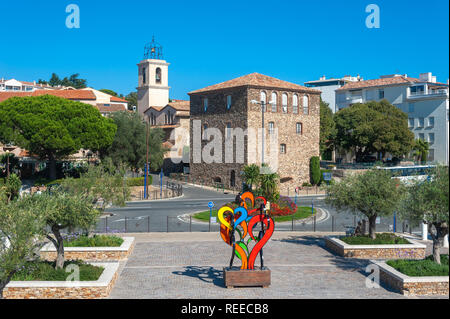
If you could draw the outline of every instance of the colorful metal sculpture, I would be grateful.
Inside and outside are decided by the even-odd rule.
[[[255,268],[255,261],[259,253],[261,260],[261,269],[264,268],[263,255],[263,247],[272,236],[274,229],[274,222],[272,218],[266,214],[265,207],[268,201],[263,197],[256,197],[250,192],[246,192],[240,196],[240,206],[234,209],[227,206],[221,207],[218,212],[218,217],[220,224],[220,233],[223,240],[232,247],[232,254],[230,262],[230,270],[232,267],[235,255],[242,261],[241,270],[247,269],[252,270]],[[254,237],[253,230],[258,223],[262,226],[257,237]],[[263,201],[258,209],[254,207],[257,200]],[[256,243],[250,252],[249,245],[252,240]],[[247,200],[251,201],[251,210],[248,210],[248,205]],[[235,232],[239,234],[239,240],[236,241]],[[247,239],[247,234],[250,237]]]

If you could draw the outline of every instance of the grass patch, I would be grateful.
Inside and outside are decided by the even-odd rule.
[[[395,244],[410,244],[410,242],[403,238],[391,233],[382,233],[380,234],[376,234],[376,240],[371,239],[368,235],[363,236],[345,237],[346,236],[338,238],[349,245],[372,245]]]
[[[12,281],[64,281],[72,273],[66,272],[65,268],[70,264],[74,264],[78,266],[80,271],[80,281],[97,281],[105,268],[92,265],[79,260],[69,261],[65,261],[63,269],[55,269],[55,262],[45,261],[38,260],[38,261],[27,262],[12,278]]]
[[[291,221],[293,216],[295,220],[297,220],[304,219],[313,216],[311,212],[311,207],[298,207],[297,211],[294,215],[282,216],[277,216],[273,217],[274,221],[276,222],[280,222]],[[208,222],[209,222],[210,213],[209,209],[208,211],[201,212],[193,215],[193,219],[194,218],[201,221]],[[218,210],[213,209],[212,212],[212,217],[217,217]],[[314,209],[314,214],[316,214],[316,209]]]
[[[124,241],[123,238],[117,236],[111,235],[100,235],[86,236],[84,235],[80,236],[72,235],[68,235],[64,241],[64,246],[67,247],[117,247],[121,246]]]
[[[433,256],[429,256],[422,260],[390,260],[385,263],[402,273],[408,276],[414,277],[425,276],[449,276],[449,255],[445,255],[441,254],[441,265],[440,265],[433,261]]]

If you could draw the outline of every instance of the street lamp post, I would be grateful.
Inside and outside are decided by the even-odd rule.
[[[264,146],[265,140],[264,142],[265,130],[265,125],[264,116],[266,105],[265,101],[263,101],[259,102],[255,100],[251,100],[251,103],[261,105],[262,121],[262,149],[261,154],[262,158],[261,159],[262,161],[261,166],[265,165],[264,164],[264,152],[265,144]],[[270,101],[269,104],[272,104],[272,101]]]

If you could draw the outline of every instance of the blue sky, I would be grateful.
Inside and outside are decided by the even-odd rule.
[[[383,74],[402,73],[414,77],[423,72],[433,72],[441,83],[449,78],[449,5],[447,0],[345,1],[258,0],[196,1],[150,1],[76,0],[30,1],[3,1],[0,7],[0,26],[2,30],[0,49],[0,77],[29,81],[50,78],[52,71],[63,77],[75,73],[88,80],[88,84],[96,89],[108,88],[123,94],[133,91],[137,85],[137,64],[143,58],[144,46],[154,35],[164,48],[164,57],[170,64],[169,73],[170,97],[178,99],[187,99],[190,91],[250,73],[257,72],[299,84],[324,76],[331,77],[360,74],[365,79],[376,78]],[[80,7],[80,29],[69,29],[65,27],[66,6],[73,3]],[[380,6],[380,29],[368,29],[364,23],[368,14],[365,9],[371,2]]]

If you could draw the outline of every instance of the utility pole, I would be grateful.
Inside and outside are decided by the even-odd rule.
[[[145,194],[144,198],[147,199],[148,197],[148,183],[149,159],[149,153],[148,155],[149,149],[149,124],[147,120],[146,122],[146,155],[145,174]]]

